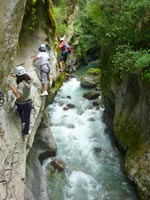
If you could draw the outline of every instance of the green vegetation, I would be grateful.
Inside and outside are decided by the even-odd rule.
[[[87,74],[92,75],[99,75],[101,71],[99,68],[89,68],[87,72]]]
[[[35,27],[37,23],[36,10],[37,10],[36,7],[37,0],[31,0],[31,19],[29,29],[30,31],[34,31],[35,29]]]
[[[140,72],[141,79],[144,80],[150,81],[150,55],[149,50],[139,50],[135,51],[130,48],[130,46],[120,45],[117,49],[116,53],[113,57],[112,59],[112,63],[114,79],[122,81],[125,78],[130,74]]]
[[[56,22],[57,26],[56,31],[59,37],[63,36],[66,32],[67,28],[67,5],[65,0],[60,0],[59,3],[56,1],[58,3],[54,3],[54,7],[53,9]]]
[[[78,55],[82,57],[82,59],[86,58],[88,53],[92,51],[98,52],[101,59],[101,67],[103,76],[102,80],[105,84],[105,89],[109,84],[112,79],[116,79],[117,82],[125,78],[128,74],[142,72],[139,73],[141,80],[149,81],[150,79],[149,53],[150,45],[150,0],[128,0],[124,1],[116,0],[87,0],[83,3],[81,0],[77,0],[80,7],[80,11],[78,17],[75,24],[75,28],[76,32],[80,35],[80,45],[78,48]],[[143,69],[140,71],[141,67]],[[108,84],[106,87],[106,83]]]
[[[126,156],[132,157],[134,158],[136,153],[136,156],[141,156],[141,155],[145,149],[143,148],[144,140],[141,135],[141,134],[140,130],[139,125],[135,120],[131,118],[127,118],[128,113],[123,112],[125,113],[120,113],[120,115],[114,119],[114,123],[115,131],[117,137],[121,142],[122,147],[126,150],[130,149],[129,150]],[[135,141],[135,137],[136,139],[136,144]],[[139,150],[140,148],[141,150],[141,151]]]
[[[54,41],[55,41],[56,35],[56,22],[54,13],[54,9],[53,5],[52,0],[47,0],[47,7],[50,24],[50,27],[48,29],[47,34],[48,32],[48,37],[52,39]]]
[[[45,107],[46,107],[53,102],[54,98],[56,95],[59,89],[62,85],[64,82],[66,78],[66,74],[64,73],[61,74],[61,75],[57,77],[57,78],[53,84],[53,86],[52,86],[50,94],[47,99]]]
[[[63,23],[63,19],[61,17],[62,9],[58,7],[54,7],[54,13],[56,17],[57,25],[57,31],[58,35],[62,36],[61,35],[63,36],[65,33],[67,29],[67,27],[65,23]]]

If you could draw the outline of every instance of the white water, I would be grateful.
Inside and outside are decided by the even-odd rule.
[[[105,125],[102,121],[103,108],[101,108],[91,107],[93,101],[84,99],[83,96],[85,89],[80,88],[80,83],[76,78],[74,78],[64,83],[57,95],[53,104],[49,106],[50,119],[51,123],[51,130],[56,142],[58,150],[57,153],[57,158],[62,159],[67,164],[69,169],[65,172],[56,172],[51,176],[47,176],[48,186],[49,200],[137,200],[136,195],[132,186],[125,176],[122,165],[122,159],[120,154],[112,142],[110,137],[105,131]],[[67,110],[62,109],[69,103],[74,104],[76,108],[71,108]],[[51,159],[48,159],[44,166],[47,174]],[[93,148],[101,148],[101,152],[95,152]]]

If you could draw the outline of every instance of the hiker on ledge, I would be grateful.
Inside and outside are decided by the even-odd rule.
[[[41,44],[39,48],[39,50],[40,52],[35,56],[34,57],[33,63],[34,62],[38,60],[39,60],[40,67],[41,79],[42,83],[43,91],[41,95],[41,96],[45,96],[48,95],[48,83],[50,80],[50,75],[49,77],[50,70],[49,61],[50,59],[48,53],[46,52],[46,48],[45,44]]]
[[[11,74],[12,77],[16,77],[17,88],[10,84],[9,87],[12,91],[16,98],[16,102],[15,103],[17,107],[17,110],[21,119],[22,124],[23,126],[23,130],[22,130],[24,135],[28,135],[29,134],[30,118],[32,108],[31,93],[31,79],[29,75],[28,74],[27,75],[23,66],[19,66],[17,67],[16,67],[15,71],[16,72]]]
[[[56,41],[57,46],[61,49],[61,52],[60,57],[58,62],[59,64],[59,71],[62,72],[63,70],[63,64],[64,62],[64,66],[66,70],[66,63],[68,52],[68,50],[66,44],[68,43],[65,42],[63,37],[60,38],[60,42],[59,45]]]

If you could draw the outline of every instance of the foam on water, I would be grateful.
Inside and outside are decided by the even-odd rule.
[[[75,77],[69,81],[64,83],[60,90],[55,98],[54,103],[49,106],[49,110],[51,125],[51,130],[56,142],[58,150],[58,154],[57,157],[63,160],[68,166],[71,173],[62,173],[62,174],[55,172],[52,177],[48,177],[48,185],[50,200],[108,200],[106,199],[115,200],[136,200],[136,196],[133,188],[125,176],[122,166],[122,161],[121,156],[116,147],[114,147],[110,137],[105,131],[105,125],[102,121],[103,108],[92,107],[92,100],[86,100],[83,96],[86,90],[80,87],[80,83]],[[75,107],[63,110],[68,104],[73,104]],[[52,159],[48,159],[44,167],[46,169]]]

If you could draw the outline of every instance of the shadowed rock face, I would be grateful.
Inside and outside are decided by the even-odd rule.
[[[119,85],[112,84],[110,92],[106,99],[105,97],[104,105],[105,103],[104,119],[107,124],[113,133],[113,129],[116,137],[120,147],[126,152],[126,158],[125,167],[129,177],[137,186],[140,197],[143,200],[150,200],[150,175],[149,171],[150,155],[150,110],[150,84],[141,82],[137,75],[133,75]]]
[[[26,182],[25,195],[25,199],[30,199],[34,200],[41,199],[45,200],[49,199],[47,197],[46,182],[42,167],[41,168],[41,163],[43,163],[43,160],[48,158],[52,156],[56,156],[56,149],[57,151],[56,145],[50,131],[50,126],[48,118],[49,118],[48,114],[45,114],[42,119],[41,123],[39,127],[32,146],[31,150],[28,155],[27,159]]]

